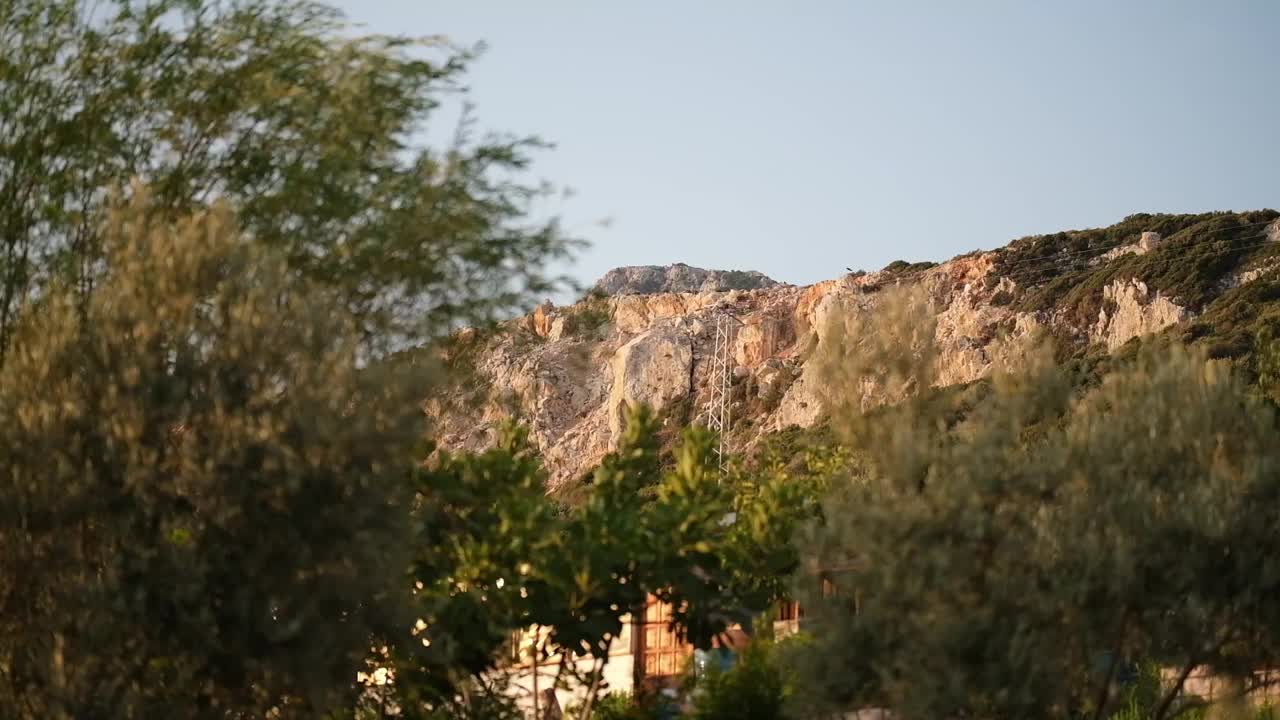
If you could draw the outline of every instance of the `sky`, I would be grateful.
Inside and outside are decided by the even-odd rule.
[[[568,271],[585,284],[618,265],[683,263],[710,268],[759,270],[780,281],[803,284],[838,276],[847,268],[875,270],[896,259],[938,261],[976,249],[994,248],[1025,235],[1108,225],[1134,213],[1280,208],[1280,2],[1273,0],[912,1],[758,0],[338,0],[348,17],[372,32],[446,36],[456,44],[489,46],[467,75],[481,128],[542,136],[557,146],[537,159],[535,174],[575,192],[555,208],[568,229],[592,243]]]

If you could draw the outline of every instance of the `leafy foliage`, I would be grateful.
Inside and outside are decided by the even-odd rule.
[[[1120,690],[1114,704],[1118,709],[1109,716],[1109,720],[1148,720],[1158,711],[1168,689],[1161,667],[1156,663],[1147,662],[1138,664],[1136,674]],[[1189,706],[1179,709],[1183,711],[1177,716],[1191,720],[1203,720],[1206,708]]]
[[[995,273],[1009,277],[1031,290],[1015,304],[1016,309],[1026,311],[1057,309],[1079,324],[1086,324],[1096,317],[1102,301],[1102,289],[1116,279],[1135,278],[1196,311],[1216,296],[1218,284],[1231,271],[1275,254],[1277,249],[1264,243],[1264,225],[1280,216],[1271,210],[1242,213],[1207,213],[1199,215],[1132,215],[1116,225],[1104,228],[1024,238],[1013,243],[999,253]],[[1101,255],[1124,244],[1135,242],[1143,231],[1159,232],[1164,239],[1156,251],[1143,255],[1130,254],[1097,265]]]
[[[99,717],[263,715],[312,717],[368,700],[355,672],[392,651],[430,665],[414,623],[424,596],[414,595],[411,568],[440,566],[418,541],[426,503],[440,495],[465,503],[466,472],[500,472],[515,485],[500,513],[517,514],[530,461],[522,451],[468,459],[416,484],[413,467],[424,419],[412,398],[424,398],[439,365],[404,355],[376,361],[387,350],[432,339],[440,329],[506,314],[559,284],[546,269],[574,246],[553,221],[533,221],[532,210],[550,188],[523,180],[539,140],[477,135],[468,113],[444,150],[416,143],[444,99],[458,96],[470,53],[430,40],[351,36],[337,10],[304,0],[283,2],[16,0],[0,10],[0,354],[0,451],[7,471],[0,485],[0,703],[13,717]],[[465,676],[466,656],[448,659],[450,675]],[[459,524],[495,510],[477,506]]]
[[[1261,332],[1256,336],[1255,343],[1256,349],[1253,355],[1253,367],[1256,377],[1256,383],[1261,395],[1275,404],[1280,405],[1280,340],[1276,339],[1273,333],[1269,329]]]
[[[542,493],[545,475],[519,429],[509,428],[498,448],[476,455],[441,455],[418,472],[413,571],[418,622],[412,632],[396,635],[390,652],[397,682],[398,707],[433,707],[452,702],[460,683],[496,669],[499,650],[514,629],[541,627],[546,637],[536,656],[589,656],[602,663],[613,639],[622,633],[623,616],[654,595],[674,606],[674,623],[695,645],[706,647],[732,623],[746,621],[787,592],[785,578],[798,561],[790,539],[799,521],[817,510],[801,498],[808,490],[780,470],[721,483],[714,464],[714,437],[698,429],[685,432],[674,466],[663,470],[656,418],[641,407],[631,412],[617,450],[602,461],[581,504],[564,509]],[[737,522],[724,520],[733,511]]]
[[[648,694],[635,695],[623,692],[611,692],[604,696],[592,707],[591,720],[660,720],[667,715],[660,713],[661,698]],[[575,720],[583,714],[585,706],[572,706],[566,713],[566,717]]]
[[[59,278],[85,299],[100,282],[102,267],[101,215],[114,193],[125,192],[136,177],[154,189],[151,203],[178,211],[196,210],[219,198],[231,204],[249,238],[279,250],[294,273],[332,289],[346,312],[359,320],[367,343],[394,344],[465,321],[479,322],[523,306],[557,285],[546,278],[547,265],[573,247],[553,222],[531,222],[530,209],[549,189],[520,180],[540,142],[533,138],[474,137],[473,122],[465,117],[451,146],[440,151],[414,143],[445,97],[459,93],[470,54],[436,42],[384,36],[350,37],[339,11],[315,2],[177,0],[95,3],[84,0],[15,0],[0,7],[0,43],[7,51],[0,73],[0,349],[7,346],[19,311]]]
[[[507,427],[497,447],[481,454],[456,456],[443,452],[430,466],[418,469],[413,562],[408,580],[416,589],[418,620],[409,635],[399,634],[397,677],[403,688],[402,701],[409,698],[425,704],[451,698],[458,683],[492,668],[495,653],[512,631],[547,616],[551,605],[561,599],[533,569],[542,567],[548,554],[558,551],[554,508],[543,496],[544,475],[520,428]]]
[[[929,261],[924,261],[912,263],[904,260],[895,260],[887,265],[882,271],[895,274],[908,274],[920,272],[935,267],[937,263]]]
[[[1226,291],[1209,306],[1204,313],[1182,329],[1181,339],[1185,342],[1203,345],[1211,357],[1249,358],[1257,346],[1259,337],[1274,337],[1280,330],[1280,280],[1261,278],[1254,281]]]

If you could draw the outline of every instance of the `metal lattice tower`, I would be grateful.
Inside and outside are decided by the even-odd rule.
[[[738,321],[724,313],[716,318],[715,337],[709,379],[710,395],[704,407],[701,419],[705,427],[718,433],[719,440],[716,450],[719,471],[723,472],[727,454],[727,436],[731,426],[731,388],[732,380],[730,360],[732,353],[733,339]]]

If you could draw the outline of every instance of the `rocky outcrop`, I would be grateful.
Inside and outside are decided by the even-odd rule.
[[[1155,232],[1142,232],[1137,242],[1117,247],[1105,253],[1095,260],[1095,263],[1104,263],[1122,256],[1131,254],[1144,255],[1153,251],[1163,242],[1160,234]]]
[[[615,298],[612,302],[612,320],[618,330],[625,333],[636,333],[644,331],[656,322],[667,319],[688,316],[704,308],[714,304],[721,299],[716,292],[702,294],[686,293],[676,293],[645,295],[628,295]]]
[[[536,335],[546,338],[550,336],[554,320],[554,305],[549,300],[536,307],[529,317],[531,331]]]
[[[721,292],[731,290],[752,290],[776,286],[776,282],[761,273],[754,271],[735,271],[707,270],[679,263],[668,266],[630,266],[617,268],[608,272],[594,285],[594,290],[602,294],[614,296],[643,294]]]
[[[476,448],[492,441],[492,429],[501,418],[516,413],[529,424],[532,438],[545,455],[553,486],[580,477],[617,443],[627,404],[644,402],[670,418],[691,418],[708,401],[717,324],[729,323],[734,330],[730,350],[732,446],[747,449],[772,431],[821,423],[832,388],[825,387],[810,359],[823,350],[832,321],[878,312],[885,286],[907,282],[924,287],[936,309],[936,382],[940,385],[969,383],[1015,357],[1021,338],[1048,328],[1058,337],[1113,350],[1133,339],[1191,319],[1194,314],[1176,300],[1133,278],[1115,279],[1088,297],[1090,306],[1102,308],[1095,316],[1053,307],[1032,312],[1017,309],[1031,289],[1019,286],[1020,272],[999,273],[1000,250],[970,254],[920,271],[857,273],[803,287],[777,283],[758,273],[726,273],[682,266],[626,268],[611,271],[596,287],[608,297],[596,295],[575,306],[557,308],[548,303],[508,325],[475,351],[474,380],[456,390],[454,398],[430,405],[442,446]],[[1145,232],[1119,250],[1082,264],[1095,266],[1125,254],[1163,253],[1160,236]],[[1265,254],[1254,265],[1243,264],[1222,280],[1240,284],[1274,272],[1277,261]],[[1280,242],[1279,221],[1267,230]]]
[[[565,319],[579,310],[543,306],[498,335],[479,354],[477,370],[488,382],[479,414],[436,412],[442,445],[477,448],[492,437],[485,429],[506,415],[517,413],[531,426],[531,436],[546,456],[553,486],[582,475],[616,444],[627,404],[644,403],[663,414],[680,407],[695,413],[707,399],[717,323],[729,323],[734,330],[730,349],[734,416],[741,421],[734,441],[750,445],[769,432],[793,426],[809,427],[822,419],[826,390],[808,359],[821,350],[831,321],[844,313],[875,313],[886,275],[874,273],[828,281],[805,287],[775,284],[757,289],[616,296],[607,301],[608,322],[600,334],[581,338],[565,330]],[[1006,324],[1017,333],[1029,332],[1035,324],[990,301],[992,294],[1017,290],[1008,283],[985,283],[992,268],[991,258],[979,255],[936,266],[913,280],[925,284],[938,305],[939,377],[946,382],[967,382],[982,376],[997,359],[989,345]]]
[[[1104,307],[1100,310],[1097,322],[1092,329],[1091,338],[1106,345],[1109,350],[1113,350],[1134,338],[1158,332],[1172,325],[1191,318],[1190,312],[1159,293],[1150,291],[1147,285],[1137,280],[1120,280],[1106,286],[1103,291]]]
[[[615,441],[621,433],[625,413],[629,405],[644,404],[660,413],[675,402],[686,398],[692,393],[691,372],[693,358],[690,337],[673,327],[658,327],[633,338],[618,349],[612,360],[612,388],[608,399],[609,410],[608,419],[611,438]]]

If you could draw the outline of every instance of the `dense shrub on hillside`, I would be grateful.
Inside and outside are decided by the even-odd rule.
[[[1181,336],[1182,341],[1203,345],[1211,357],[1228,357],[1235,358],[1248,356],[1255,348],[1259,335],[1268,334],[1273,337],[1280,333],[1280,279],[1262,278],[1226,291],[1211,304],[1202,315],[1188,323]]]
[[[593,290],[573,305],[565,309],[564,333],[569,337],[586,340],[599,340],[601,333],[612,319],[610,298],[601,292]]]
[[[1265,226],[1280,216],[1275,210],[1241,213],[1209,213],[1198,215],[1135,215],[1107,228],[1068,232],[1019,239],[998,253],[996,272],[1029,289],[1014,307],[1022,311],[1056,310],[1083,326],[1095,320],[1102,301],[1102,289],[1115,280],[1136,278],[1190,309],[1199,311],[1217,295],[1221,282],[1234,270],[1280,254],[1280,247],[1265,242]],[[1148,255],[1125,255],[1100,264],[1096,261],[1109,250],[1137,241],[1143,231],[1160,232],[1164,241]]]
[[[924,261],[912,263],[902,260],[897,260],[888,264],[882,271],[894,274],[911,274],[921,272],[936,266],[937,262],[928,261]]]

